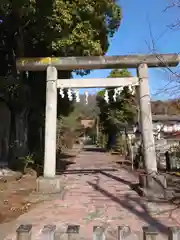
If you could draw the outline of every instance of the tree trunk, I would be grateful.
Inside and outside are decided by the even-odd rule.
[[[129,157],[130,155],[129,143],[129,139],[128,134],[126,127],[125,126],[124,132],[125,130],[125,137],[126,151],[126,157]]]
[[[43,129],[40,125],[38,121],[34,119],[34,120],[31,119],[31,115],[30,118],[28,122],[28,144],[30,152],[34,152],[39,151],[43,149],[43,144],[44,138]]]
[[[27,136],[27,126],[28,128],[27,121],[27,111],[25,110],[18,114],[16,116],[16,144],[18,156],[26,156],[24,155],[28,154]]]
[[[115,145],[116,139],[116,135],[113,133],[109,133],[108,135],[107,146],[107,150],[112,150]]]
[[[20,158],[24,157],[27,155],[28,155],[27,128],[27,111],[25,110],[20,113],[14,113],[13,111],[11,118],[11,136],[10,145],[11,143],[10,159],[9,166],[14,169],[20,169],[23,165],[22,159],[21,161]]]
[[[8,106],[4,100],[0,101],[0,165],[7,165],[8,161],[9,153],[9,139],[10,135],[11,117],[11,112]]]

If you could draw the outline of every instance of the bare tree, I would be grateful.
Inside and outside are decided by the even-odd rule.
[[[161,94],[165,95],[171,99],[179,99],[180,95],[180,68],[178,67],[172,69],[167,64],[166,68],[160,69],[163,73],[164,86],[157,90],[155,94],[154,93],[154,97]],[[159,59],[165,63],[164,59],[160,58],[160,52],[157,46],[158,41],[170,30],[170,31],[179,30],[180,24],[180,20],[179,16],[175,14],[175,18],[173,23],[170,22],[169,24],[164,31],[160,33],[158,37],[155,38],[153,35],[153,32],[151,24],[148,18],[147,18],[149,29],[150,38],[150,42],[145,41],[148,48],[150,54],[151,53],[156,54],[158,59]],[[165,6],[163,10],[165,14],[165,12],[173,10],[176,8],[176,10],[180,11],[180,0],[167,0],[167,6]]]
[[[165,11],[166,11],[170,10],[174,8],[178,8],[176,9],[180,10],[180,0],[168,0],[167,8],[166,6],[164,10]],[[178,16],[173,23],[169,25],[170,28],[175,29],[179,29],[180,27],[180,19]]]

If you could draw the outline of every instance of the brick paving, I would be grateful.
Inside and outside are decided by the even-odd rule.
[[[16,226],[22,223],[29,223],[33,224],[33,239],[41,239],[41,228],[47,224],[54,224],[62,230],[65,230],[68,224],[81,225],[80,234],[83,236],[92,236],[92,227],[95,225],[100,225],[113,230],[118,226],[130,226],[131,230],[135,232],[141,231],[142,226],[147,225],[155,226],[160,233],[166,233],[167,229],[166,226],[180,226],[180,211],[172,205],[152,203],[151,204],[154,210],[149,213],[150,202],[149,204],[137,194],[131,187],[132,183],[136,183],[137,181],[136,177],[122,168],[113,161],[112,162],[113,156],[103,152],[87,151],[84,150],[79,153],[75,160],[75,164],[69,165],[68,169],[65,173],[61,175],[62,181],[64,188],[61,194],[54,195],[53,200],[41,204],[27,213],[19,217],[16,221]],[[12,240],[16,239],[15,238],[14,232],[5,239]]]

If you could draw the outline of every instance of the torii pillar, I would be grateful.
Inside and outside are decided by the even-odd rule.
[[[44,163],[44,177],[51,178],[55,177],[56,173],[56,133],[57,113],[57,82],[58,72],[56,68],[52,66],[48,66],[47,68],[46,85],[46,105],[45,126],[45,142]]]
[[[164,175],[157,174],[157,163],[156,156],[155,143],[153,133],[153,128],[152,117],[151,106],[150,93],[148,79],[148,68],[147,64],[143,63],[138,66],[137,70],[137,74],[139,78],[138,94],[139,99],[140,111],[140,120],[141,132],[143,143],[143,150],[145,170],[145,174],[140,174],[139,179],[140,187],[142,187],[142,194],[146,196],[150,199],[154,199],[165,198],[167,197],[167,193],[165,190],[167,186],[166,179]]]
[[[156,155],[154,139],[153,132],[152,116],[151,107],[150,93],[149,89],[148,76],[148,68],[147,64],[140,64],[137,69],[137,74],[139,78],[138,94],[140,109],[140,121],[141,131],[143,143],[143,148],[145,169],[148,174],[153,174],[157,172],[157,166]]]
[[[46,74],[47,72],[46,81],[46,102],[45,129],[45,142],[44,163],[44,168],[43,177],[38,178],[37,181],[37,191],[44,192],[48,193],[59,192],[61,188],[60,179],[59,177],[56,177],[56,133],[57,111],[57,82],[58,72],[55,66],[48,66],[47,69]]]

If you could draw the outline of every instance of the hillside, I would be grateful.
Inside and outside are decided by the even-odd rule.
[[[99,110],[96,104],[96,95],[89,95],[88,99],[88,103],[86,106],[85,102],[85,98],[84,95],[80,95],[81,101],[80,103],[75,103],[75,107],[76,111],[80,115],[85,118],[93,118],[97,116],[99,111]]]
[[[170,100],[164,101],[158,100],[156,101],[152,100],[151,103],[152,114],[155,115],[180,115],[180,100],[174,99],[175,100]],[[81,95],[81,102],[75,104],[76,112],[85,117],[86,118],[93,118],[98,115],[99,110],[96,104],[96,95],[89,95],[88,102],[87,106],[85,103],[84,96],[85,95]]]

